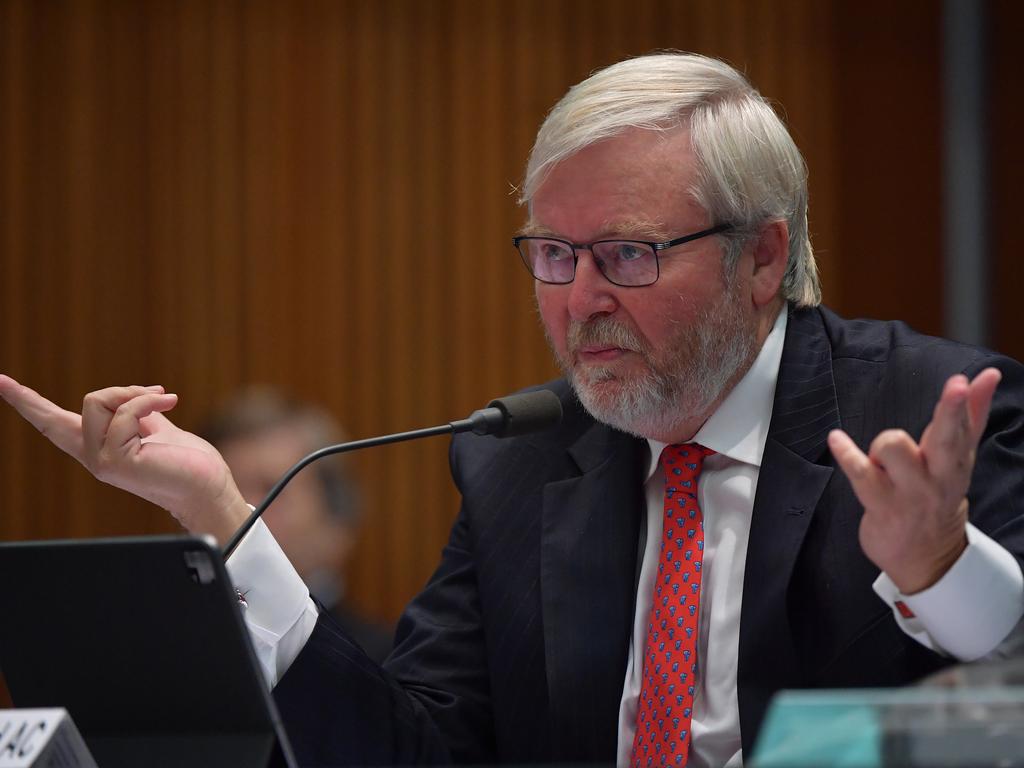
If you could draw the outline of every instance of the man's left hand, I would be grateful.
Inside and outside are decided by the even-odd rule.
[[[919,443],[903,430],[885,430],[874,439],[865,455],[845,432],[836,429],[829,434],[829,446],[836,460],[847,475],[864,510],[859,532],[860,544],[866,555],[889,576],[903,594],[913,594],[934,585],[953,565],[967,546],[966,529],[968,506],[966,495],[974,466],[977,447],[986,425],[993,396],[1002,375],[996,368],[986,368],[971,381],[961,374],[949,378]]]

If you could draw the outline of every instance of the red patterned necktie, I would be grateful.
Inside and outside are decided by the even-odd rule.
[[[661,458],[665,481],[663,532],[644,653],[643,674],[632,753],[632,765],[636,768],[680,767],[686,765],[690,742],[690,728],[697,674],[697,646],[701,573],[704,542],[703,519],[697,496],[698,479],[705,456],[714,452],[696,444],[665,446]]]

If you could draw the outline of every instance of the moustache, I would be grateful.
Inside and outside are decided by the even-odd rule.
[[[567,330],[566,347],[570,355],[575,355],[583,346],[608,346],[643,354],[647,353],[647,344],[637,331],[607,316],[602,316],[584,322],[571,321]]]

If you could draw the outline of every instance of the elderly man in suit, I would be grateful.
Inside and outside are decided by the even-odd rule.
[[[1006,650],[1024,609],[1023,368],[1004,356],[917,334],[900,324],[844,320],[822,307],[807,225],[806,175],[802,159],[780,119],[742,76],[724,63],[691,54],[659,54],[614,64],[571,89],[543,122],[529,162],[522,194],[530,215],[514,245],[534,279],[540,316],[566,378],[546,385],[562,398],[566,417],[553,432],[501,441],[472,435],[452,441],[452,471],[464,500],[437,572],[401,619],[394,652],[381,669],[369,661],[311,602],[264,527],[254,528],[228,565],[247,595],[247,621],[299,757],[305,763],[614,761],[623,766],[739,766],[749,752],[770,696],[781,688],[900,685],[945,665]],[[60,409],[9,379],[0,379],[0,394],[100,477],[164,505],[188,528],[226,540],[249,512],[218,456],[162,416],[177,400],[159,388],[117,387],[87,396],[81,417]]]

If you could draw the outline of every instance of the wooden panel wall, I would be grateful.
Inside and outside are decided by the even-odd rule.
[[[991,17],[988,32],[988,48],[990,52],[989,125],[991,161],[991,208],[989,216],[990,233],[995,257],[991,274],[992,301],[987,308],[993,329],[992,343],[997,349],[1024,361],[1024,321],[1021,314],[1021,293],[1024,288],[1024,259],[1021,254],[1021,181],[1024,177],[1024,146],[1020,140],[1024,132],[1024,65],[1021,60],[1020,42],[1024,37],[1024,5],[1012,0],[994,0],[989,7]]]
[[[909,301],[896,281],[880,285],[868,264],[904,259],[893,280],[921,274],[941,262],[937,250],[937,30],[919,20],[933,17],[937,3],[859,5],[767,0],[433,0],[141,2],[7,0],[0,13],[0,368],[71,408],[89,390],[114,383],[161,383],[182,396],[175,418],[187,427],[240,384],[271,383],[328,406],[356,437],[460,418],[490,398],[555,375],[531,303],[532,287],[508,240],[522,218],[512,195],[539,120],[566,88],[600,65],[657,48],[681,48],[721,56],[743,69],[781,107],[812,168],[812,226],[831,304],[857,314],[906,314],[929,330],[940,330],[938,275]],[[353,600],[369,614],[392,619],[433,568],[458,502],[447,476],[445,440],[365,452],[357,461],[371,505],[360,551],[349,575]],[[165,514],[98,484],[5,410],[0,412],[0,539],[107,535],[174,530]],[[891,138],[890,154],[917,157],[925,194],[874,182],[871,146]],[[901,85],[886,92],[886,121],[872,118],[872,89],[884,85],[896,66]],[[888,168],[889,179],[906,178],[897,166]],[[874,13],[888,20],[881,34]]]

